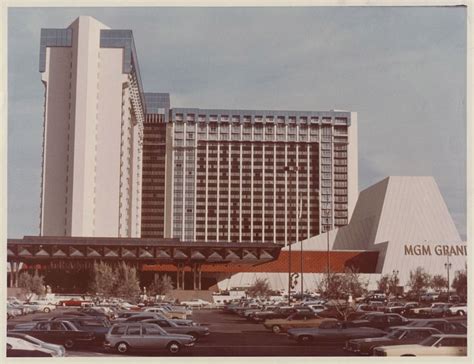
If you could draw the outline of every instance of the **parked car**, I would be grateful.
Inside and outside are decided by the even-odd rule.
[[[174,319],[187,319],[187,316],[186,312],[182,311],[173,311],[164,307],[148,307],[150,308],[145,308],[143,312],[158,313],[159,313],[169,318]]]
[[[210,335],[209,329],[205,326],[196,325],[192,326],[187,326],[179,325],[172,320],[166,319],[149,319],[141,322],[145,323],[149,323],[156,324],[163,328],[166,332],[176,334],[183,334],[190,335],[198,339],[202,337]]]
[[[371,314],[367,314],[360,319],[366,321],[363,325],[364,326],[378,328],[384,330],[392,326],[396,326],[405,325],[411,321],[402,316],[394,313],[386,314],[385,313],[379,314],[369,313]]]
[[[54,356],[52,351],[41,347],[19,338],[7,337],[6,341],[7,353],[6,351],[7,357],[52,357]]]
[[[38,311],[41,311],[45,313],[48,313],[56,309],[56,306],[46,301],[28,301],[30,302],[24,304],[25,306],[36,307],[34,308]]]
[[[439,330],[443,333],[448,334],[467,334],[467,321],[455,321],[451,320],[449,321],[445,319],[418,319],[412,321],[405,326],[414,327],[433,327]],[[392,327],[393,330],[399,327]]]
[[[12,318],[23,315],[22,314],[22,310],[9,303],[7,303],[7,318]]]
[[[262,312],[274,312],[278,307],[279,306],[272,305],[268,305],[260,309],[254,309],[248,310],[244,312],[244,317],[248,319],[249,320],[254,321],[254,318],[257,313]]]
[[[113,349],[123,354],[135,349],[148,350],[157,350],[164,349],[173,354],[178,353],[182,348],[194,346],[196,340],[192,335],[172,334],[167,332],[159,326],[155,324],[143,323],[124,323],[113,325],[107,334],[104,346],[108,349]]]
[[[48,343],[26,334],[19,333],[13,332],[7,332],[7,337],[12,338],[21,339],[34,345],[36,345],[44,349],[51,351],[52,356],[59,357],[64,357],[66,352],[64,346]]]
[[[463,316],[467,315],[467,306],[464,302],[463,304],[455,304],[449,308],[450,313],[453,315]]]
[[[317,328],[294,328],[288,330],[288,336],[290,340],[294,340],[299,343],[340,342],[344,342],[350,339],[357,338],[361,338],[378,337],[386,335],[385,331],[379,329],[366,327],[360,327],[354,322],[343,322],[333,319],[324,319]]]
[[[66,307],[67,305],[68,307],[71,306],[81,307],[89,305],[94,303],[92,301],[88,301],[79,299],[71,298],[72,299],[58,301],[60,302],[57,304],[60,306]]]
[[[187,301],[183,301],[180,303],[193,308],[195,307],[200,308],[204,307],[208,307],[212,305],[210,302],[200,299],[194,299]]]
[[[436,301],[439,297],[440,293],[438,292],[428,292],[430,293],[426,293],[420,296],[420,300],[424,302],[432,302]]]
[[[401,327],[382,337],[373,338],[353,339],[346,341],[345,350],[353,352],[362,355],[372,355],[375,347],[382,346],[392,345],[415,344],[434,334],[441,334],[441,332],[434,328],[410,327]]]
[[[382,346],[374,349],[374,356],[409,356],[413,357],[418,356],[467,356],[467,335],[458,335],[436,334],[427,338],[418,344],[408,345],[386,346]]]
[[[167,319],[167,317],[159,313],[150,313],[142,312],[144,313],[139,313],[128,318],[122,321],[123,322],[131,323],[134,322],[139,322],[150,319]],[[186,326],[190,326],[194,325],[192,320],[174,319],[173,319],[172,320],[179,325]],[[117,320],[113,322],[120,322]]]
[[[384,309],[385,314],[386,313],[400,313],[404,310],[405,306],[405,304],[401,302],[388,302]]]
[[[95,342],[98,344],[102,344],[105,338],[106,333],[108,332],[111,326],[110,322],[106,319],[103,319],[99,317],[74,317],[70,318],[64,317],[55,317],[51,321],[65,320],[72,323],[78,330],[93,333],[95,337]]]
[[[59,320],[57,321],[44,321],[36,322],[34,326],[28,329],[27,328],[23,329],[17,326],[11,331],[24,333],[44,341],[64,345],[67,349],[71,349],[78,343],[91,343],[95,338],[94,333],[78,330],[71,322],[64,320]]]
[[[418,316],[423,317],[443,317],[451,315],[449,309],[453,305],[449,303],[435,302],[436,303],[432,303],[430,307],[420,309],[418,313]]]
[[[291,328],[317,327],[324,321],[324,318],[312,313],[301,313],[297,312],[285,319],[273,319],[265,320],[264,324],[263,324],[265,328],[277,334],[286,331]]]
[[[273,310],[267,310],[259,311],[254,313],[253,316],[252,320],[256,322],[262,322],[266,320],[268,320],[280,318],[286,318],[296,312],[296,309],[290,306],[279,306],[281,307],[277,307]]]

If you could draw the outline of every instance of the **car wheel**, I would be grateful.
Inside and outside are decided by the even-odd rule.
[[[167,349],[171,354],[177,354],[180,350],[181,348],[178,342],[173,341],[168,344]]]
[[[50,308],[46,307],[46,309],[45,307],[43,311],[46,313],[49,313],[50,312]]]
[[[405,355],[401,355],[401,357],[414,357],[417,355],[409,354],[403,354]]]
[[[276,334],[281,333],[281,327],[279,325],[275,325],[273,326],[272,327],[272,332]]]
[[[308,343],[312,341],[312,337],[308,335],[303,335],[298,338],[298,343],[303,344]]]
[[[74,347],[75,344],[74,340],[70,339],[67,339],[64,344],[64,346],[66,349],[70,349]]]
[[[458,316],[464,316],[465,314],[466,313],[462,310],[458,310],[457,313]]]
[[[116,350],[120,353],[123,354],[129,351],[129,345],[127,343],[123,342],[119,342],[116,346]]]

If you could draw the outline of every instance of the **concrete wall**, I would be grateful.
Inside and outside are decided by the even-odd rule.
[[[69,104],[70,100],[72,81],[70,76],[71,72],[72,52],[70,48],[47,48],[46,71],[42,75],[42,80],[45,86],[43,157],[41,212],[40,235],[62,235],[67,234],[68,222],[71,211],[68,205],[68,174],[71,167],[68,160],[70,144],[70,137],[69,126],[71,121]]]

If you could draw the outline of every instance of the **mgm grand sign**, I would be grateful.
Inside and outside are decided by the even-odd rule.
[[[415,255],[417,256],[424,255],[453,256],[467,256],[467,245],[440,245],[442,244],[434,245],[420,244],[416,245],[406,244],[404,247],[404,255]]]

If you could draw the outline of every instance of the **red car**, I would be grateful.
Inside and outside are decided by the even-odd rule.
[[[92,304],[93,303],[92,301],[88,301],[77,299],[68,299],[70,300],[65,300],[59,301],[59,306],[73,306],[80,307]]]

